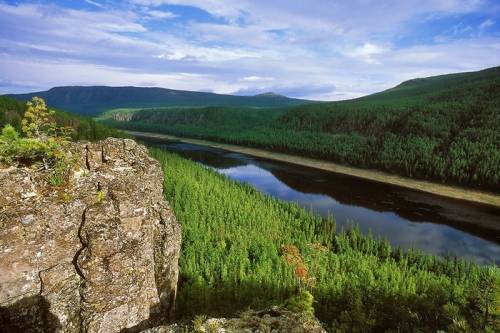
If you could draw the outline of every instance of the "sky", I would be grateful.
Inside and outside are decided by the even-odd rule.
[[[10,1],[0,0],[0,94],[38,91],[65,85],[149,86],[244,95],[273,92],[293,97],[321,100],[339,100],[357,97],[386,89],[408,79],[455,72],[472,71],[500,65],[500,0],[216,0],[100,0]]]

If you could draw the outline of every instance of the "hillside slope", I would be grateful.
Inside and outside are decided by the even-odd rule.
[[[185,91],[160,88],[128,87],[84,86],[69,86],[65,87],[56,87],[49,90],[25,94],[8,95],[18,100],[25,101],[30,99],[34,96],[44,98],[49,105],[83,115],[96,115],[105,110],[120,108],[143,108],[177,106],[197,107],[202,106],[234,106],[257,107],[274,107],[300,105],[311,101],[296,99],[270,93],[253,96],[243,96],[227,95],[204,92]]]
[[[267,109],[260,109],[253,113],[240,109],[235,113],[223,108],[217,112],[209,109],[155,110],[135,111],[132,116],[122,119],[114,117],[106,123],[120,128],[155,132],[207,139],[262,148],[334,161],[359,167],[374,168],[406,176],[500,191],[500,66],[476,72],[454,74],[407,81],[389,90],[349,101],[309,104],[281,109],[279,115]],[[235,115],[239,118],[238,122],[232,121]],[[257,116],[259,120],[251,120],[251,116]]]
[[[378,93],[352,100],[352,102],[364,102],[393,103],[397,105],[403,103],[404,101],[409,102],[422,101],[442,93],[447,92],[449,98],[453,97],[449,93],[463,91],[465,88],[477,85],[487,84],[493,80],[500,78],[500,66],[495,67],[473,72],[468,72],[448,74],[422,78],[418,78],[405,81],[395,87],[386,90]],[[455,97],[460,100],[460,95]]]
[[[179,280],[178,314],[186,319],[201,313],[211,316],[230,317],[249,308],[262,308],[274,304],[284,303],[299,290],[309,290],[314,298],[307,302],[302,298],[301,304],[313,305],[315,314],[330,332],[458,332],[485,332],[498,321],[498,313],[493,310],[495,295],[498,291],[499,271],[496,266],[478,266],[452,257],[442,258],[425,255],[416,251],[405,252],[398,248],[392,248],[386,241],[362,235],[358,229],[340,230],[333,217],[325,219],[293,204],[274,199],[245,184],[233,181],[211,169],[161,149],[151,149],[152,156],[160,161],[165,175],[164,193],[182,227],[183,238]]]

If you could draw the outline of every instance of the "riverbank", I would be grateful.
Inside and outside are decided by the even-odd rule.
[[[332,172],[398,186],[442,196],[456,199],[463,200],[500,207],[500,196],[493,193],[440,184],[427,181],[411,179],[378,171],[358,168],[342,165],[327,161],[274,152],[266,150],[246,147],[204,140],[179,137],[171,135],[144,132],[130,131],[124,131],[132,136],[139,137],[170,140],[177,140],[183,142],[207,146],[250,155],[314,168]]]

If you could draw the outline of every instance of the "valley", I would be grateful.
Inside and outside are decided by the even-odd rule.
[[[358,227],[362,234],[388,240],[392,247],[399,247],[406,251],[412,248],[443,257],[452,254],[483,264],[492,263],[500,263],[500,241],[497,236],[500,231],[500,206],[492,206],[451,199],[384,183],[372,181],[305,165],[289,163],[278,157],[271,158],[224,145],[201,145],[190,140],[177,140],[159,135],[147,136],[130,132],[149,146],[175,153],[213,169],[233,180],[248,184],[259,191],[275,198],[297,204],[306,210],[325,218],[334,217],[338,230],[347,230],[353,227]]]
[[[268,150],[252,148],[217,142],[200,139],[193,139],[171,135],[155,133],[124,130],[124,132],[141,140],[158,140],[177,141],[202,146],[211,147],[258,157],[302,166],[355,177],[384,184],[394,185],[400,187],[424,192],[445,197],[489,205],[493,207],[500,207],[500,197],[494,193],[490,192],[463,188],[424,181],[394,175],[374,170],[355,168],[326,161],[270,151]],[[474,222],[477,224],[483,224],[494,229],[500,228],[500,226],[496,221],[482,220]]]
[[[115,110],[102,113],[98,119],[109,126],[128,130],[160,133],[250,147],[323,160],[345,165],[382,171],[411,178],[485,190],[498,193],[500,189],[500,115],[498,111],[500,100],[500,66],[476,72],[452,74],[408,81],[388,90],[353,100],[267,108],[216,106],[189,108],[156,108],[128,110],[124,119],[121,112]]]
[[[174,150],[213,167],[207,167],[168,151],[172,144],[164,143],[150,149],[150,154],[160,162],[164,173],[164,192],[182,227],[183,239],[179,268],[178,315],[189,319],[199,313],[215,316],[229,317],[247,308],[264,308],[274,304],[287,304],[287,299],[301,290],[309,290],[315,302],[307,303],[329,332],[390,332],[402,327],[408,332],[420,331],[431,332],[441,329],[452,330],[454,323],[448,319],[451,314],[472,332],[482,330],[483,321],[474,305],[484,298],[490,299],[497,288],[498,267],[494,264],[484,266],[455,256],[433,256],[419,250],[404,251],[373,235],[363,234],[356,227],[343,230],[343,221],[331,215],[325,218],[311,213],[294,202],[287,202],[276,198],[290,200],[274,193],[267,195],[248,184],[241,184],[242,179],[266,187],[252,171],[254,182],[248,177],[238,180],[238,164],[250,162],[243,156],[236,156],[232,153],[207,155],[203,148],[173,144]],[[408,236],[412,237],[416,232],[407,230]],[[273,187],[279,191],[287,187]],[[433,233],[428,229],[425,233],[429,236]],[[430,243],[438,240],[432,236]]]
[[[317,1],[57,0],[0,0],[0,332],[132,333],[497,333],[500,325],[500,0],[388,1]]]

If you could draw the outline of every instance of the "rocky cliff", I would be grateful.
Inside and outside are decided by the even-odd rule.
[[[175,300],[178,271],[178,259],[181,239],[180,228],[162,194],[163,177],[158,163],[149,157],[146,148],[130,140],[108,139],[98,143],[75,143],[71,149],[78,160],[79,169],[73,175],[69,183],[58,187],[49,187],[43,173],[31,167],[0,168],[0,332],[131,332],[162,324],[172,312]]]

